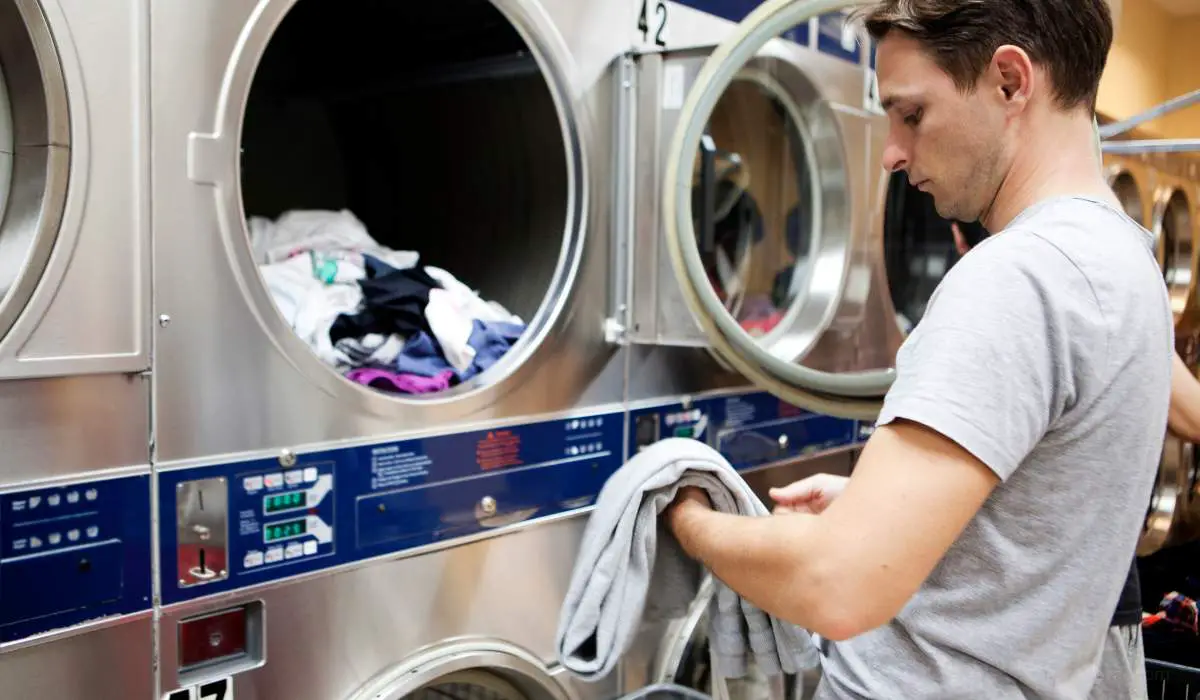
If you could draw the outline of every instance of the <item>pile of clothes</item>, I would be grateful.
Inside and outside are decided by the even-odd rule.
[[[446,390],[486,370],[504,356],[526,328],[522,320],[494,301],[486,301],[444,269],[420,265],[418,252],[393,250],[378,244],[350,211],[288,211],[275,220],[252,216],[248,222],[251,246],[261,273],[276,306],[296,334],[323,360],[352,381],[394,393],[423,394]]]

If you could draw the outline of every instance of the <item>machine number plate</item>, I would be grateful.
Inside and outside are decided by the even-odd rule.
[[[661,48],[666,46],[667,40],[667,24],[668,10],[665,0],[640,0],[640,6],[637,28],[641,35],[643,43],[648,43],[652,40],[655,45]]]
[[[216,680],[209,681],[193,686],[173,691],[164,696],[163,700],[234,700],[232,677],[227,677]]]

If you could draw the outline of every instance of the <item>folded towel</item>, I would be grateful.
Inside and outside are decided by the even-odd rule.
[[[697,594],[705,571],[688,557],[659,517],[683,485],[704,488],[717,511],[753,516],[768,516],[770,512],[728,462],[716,450],[696,440],[669,437],[638,453],[605,483],[586,527],[557,630],[557,654],[563,666],[586,680],[596,680],[610,673],[630,646],[641,623],[682,617]],[[766,674],[793,673],[818,666],[820,658],[809,634],[796,626],[767,615],[714,577],[714,595],[709,605],[709,635],[715,673],[724,678],[744,678],[751,652],[760,671]]]

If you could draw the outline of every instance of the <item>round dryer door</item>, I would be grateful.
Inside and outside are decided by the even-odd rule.
[[[1160,190],[1156,198],[1153,216],[1153,232],[1157,241],[1164,278],[1167,284],[1172,308],[1177,317],[1182,314],[1188,303],[1191,292],[1193,276],[1194,235],[1192,211],[1193,204],[1186,190],[1182,187],[1169,186]]]
[[[848,6],[844,0],[767,0],[734,29],[731,36],[712,53],[695,78],[679,113],[678,124],[667,152],[663,214],[668,250],[684,299],[719,359],[760,387],[797,406],[832,415],[868,419],[875,416],[894,375],[892,370],[851,373],[822,372],[800,364],[831,324],[847,284],[856,217],[852,204],[851,166],[838,118],[816,83],[786,51],[767,48],[772,39],[818,15]]]
[[[729,700],[758,700],[762,698],[775,698],[779,700],[808,700],[814,696],[820,680],[820,667],[799,675],[767,676],[752,664],[742,679],[716,679],[724,685],[723,693],[713,687],[714,679],[711,669],[710,647],[708,637],[708,612],[713,590],[711,579],[706,579],[685,617],[675,620],[669,625],[657,651],[654,663],[652,682],[670,684],[695,690],[709,697],[723,697]]]
[[[1127,169],[1116,164],[1108,170],[1107,179],[1109,185],[1127,215],[1141,226],[1146,226],[1145,202],[1140,185],[1132,173]]]
[[[440,402],[499,385],[530,358],[559,322],[579,273],[588,208],[587,169],[559,36],[541,13],[517,0],[411,4],[373,0],[273,0],[262,3],[230,63],[227,104],[217,135],[201,145],[217,152],[196,160],[221,164],[207,178],[231,198],[222,205],[231,257],[260,322],[306,378],[347,402],[367,402],[383,411],[395,408],[380,400]],[[228,171],[225,156],[236,144],[237,172]]]
[[[408,661],[379,674],[353,693],[347,700],[568,700],[569,695],[536,658],[524,650],[505,643],[487,640],[462,640],[438,644],[418,654]]]
[[[10,331],[41,278],[57,237],[66,199],[70,149],[70,134],[65,83],[51,31],[36,2],[0,0],[0,91],[0,340]]]

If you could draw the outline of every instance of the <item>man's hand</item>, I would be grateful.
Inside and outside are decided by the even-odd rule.
[[[820,514],[844,491],[849,481],[847,477],[821,473],[793,483],[785,487],[769,489],[769,497],[777,503],[773,513],[778,515],[792,513]]]
[[[667,522],[668,527],[678,536],[679,523],[689,515],[697,510],[712,511],[711,500],[703,489],[692,486],[682,487],[678,492],[674,500],[667,508],[663,514]]]

